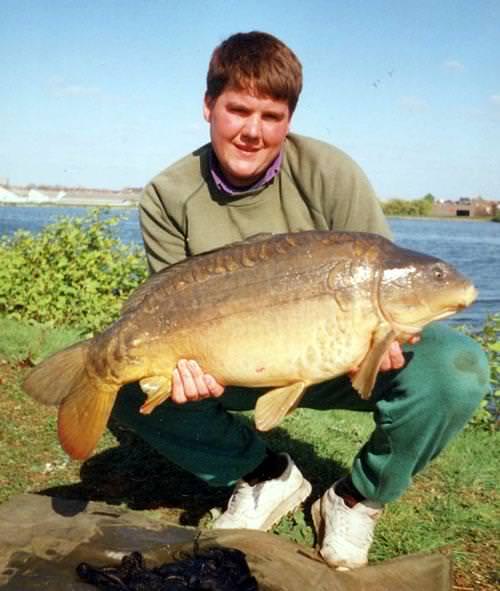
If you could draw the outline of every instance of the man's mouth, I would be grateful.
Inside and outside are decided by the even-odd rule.
[[[248,146],[235,145],[235,146],[238,150],[242,152],[251,154],[253,153],[257,153],[259,150],[259,148],[252,147]]]

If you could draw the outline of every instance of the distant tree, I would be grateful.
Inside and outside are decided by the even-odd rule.
[[[431,194],[427,194],[421,201],[420,199],[421,205],[421,214],[419,215],[426,216],[430,216],[432,213],[433,208],[434,204],[434,198]]]
[[[431,202],[432,203],[436,202],[435,201],[435,197],[430,193],[427,193],[422,199],[422,200]]]
[[[397,199],[393,199],[383,203],[383,210],[386,215],[400,216],[412,216],[423,217],[431,215],[433,204],[433,200],[424,198],[422,199],[409,200]]]

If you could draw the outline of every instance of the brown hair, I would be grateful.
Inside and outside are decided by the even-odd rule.
[[[230,88],[249,91],[264,96],[287,101],[291,115],[295,109],[302,87],[302,65],[296,56],[285,44],[275,37],[267,33],[254,31],[246,33],[238,33],[231,36],[221,43],[213,52],[208,68],[206,98],[215,99],[222,94],[225,89]]]

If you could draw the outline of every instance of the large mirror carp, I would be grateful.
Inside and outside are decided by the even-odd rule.
[[[474,285],[448,264],[433,257],[399,247],[383,237],[366,233],[309,231],[300,233],[260,236],[182,261],[150,277],[125,303],[120,318],[102,333],[53,355],[34,368],[24,382],[24,390],[41,403],[58,405],[58,434],[62,446],[71,457],[83,459],[90,455],[105,428],[118,391],[125,384],[138,381],[147,398],[140,410],[147,415],[170,396],[172,371],[180,358],[197,360],[201,367],[223,385],[269,387],[270,391],[259,398],[255,411],[256,427],[268,431],[297,406],[307,387],[359,368],[351,383],[364,399],[370,396],[382,358],[394,339],[404,342],[431,321],[442,319],[471,304],[477,295]]]

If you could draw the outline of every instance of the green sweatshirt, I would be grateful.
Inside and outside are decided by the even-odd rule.
[[[342,151],[326,143],[295,134],[289,134],[285,140],[283,160],[279,174],[267,185],[255,191],[249,191],[235,197],[218,191],[212,179],[208,163],[209,143],[164,170],[146,186],[140,204],[140,220],[147,257],[151,270],[156,272],[189,256],[197,254],[262,233],[277,233],[310,230],[367,231],[391,237],[390,231],[372,187],[361,169]]]

